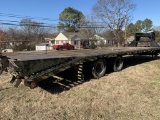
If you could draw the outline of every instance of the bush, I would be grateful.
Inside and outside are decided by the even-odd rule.
[[[93,42],[91,42],[90,48],[93,49],[94,49],[98,46]]]
[[[25,51],[35,50],[35,46],[30,45],[20,44],[21,45],[14,46],[13,49],[15,51],[22,51],[27,50]]]

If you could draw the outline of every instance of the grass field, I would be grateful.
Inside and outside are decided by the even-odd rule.
[[[124,68],[121,72],[115,72],[107,74],[103,77],[97,80],[96,79],[92,79],[85,81],[76,81],[66,80],[60,81],[56,83],[45,83],[44,82],[45,86],[41,85],[34,89],[30,89],[22,85],[18,88],[14,88],[9,82],[11,77],[7,74],[0,76],[0,120],[60,120],[159,120],[160,118],[160,58],[154,60],[138,58],[139,59],[126,60]]]

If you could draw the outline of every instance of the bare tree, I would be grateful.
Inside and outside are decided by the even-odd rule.
[[[95,33],[95,29],[93,29],[93,24],[89,22],[92,18],[88,15],[86,15],[81,21],[80,25],[79,32],[88,39],[94,35]]]
[[[122,44],[123,40],[122,41],[123,33],[123,29],[125,29],[125,26],[130,22],[131,18],[131,12],[135,9],[136,5],[132,3],[131,4],[131,0],[97,0],[97,3],[94,5],[92,10],[95,15],[96,15],[97,19],[98,19],[105,23],[108,27],[108,28],[112,30],[114,34],[118,45],[121,44]]]
[[[36,43],[40,40],[42,39],[41,36],[44,31],[44,28],[43,28],[41,23],[36,22],[30,19],[22,19],[20,22],[21,28],[21,32],[23,35],[24,40],[23,38],[23,40],[27,41],[31,41]]]
[[[6,33],[2,30],[0,28],[0,51],[1,53],[2,41],[4,40]]]
[[[93,37],[93,35],[103,32],[105,29],[104,24],[103,26],[102,22],[98,22],[97,19],[93,18],[95,17],[91,15],[87,15],[81,20],[80,28],[79,32],[80,30],[81,33],[82,34],[87,38]]]
[[[4,31],[0,29],[0,41],[3,41],[5,37],[5,32]]]
[[[28,19],[22,19],[19,24],[20,25],[16,25],[8,26],[4,29],[5,28],[1,29],[0,27],[0,45],[1,46],[4,48],[11,48],[15,50],[13,51],[20,50],[33,50],[35,49],[35,45],[44,42],[46,42],[44,38],[52,38],[53,36],[53,34],[56,30],[56,26],[53,26],[37,22],[27,18]],[[1,40],[2,42],[3,40],[3,45],[1,45],[2,44]]]

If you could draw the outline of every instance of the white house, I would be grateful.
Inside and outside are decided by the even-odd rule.
[[[57,37],[55,39],[55,44],[59,44],[68,43],[75,46],[75,48],[80,48],[83,44],[84,41],[87,41],[87,39],[85,39],[85,37],[81,34],[77,32],[76,33],[66,32],[63,32],[59,33]]]
[[[114,43],[114,41],[112,40],[107,40],[104,38],[96,34],[92,37],[88,39],[93,40],[94,40],[95,44],[99,45],[104,44],[106,46],[115,44]]]

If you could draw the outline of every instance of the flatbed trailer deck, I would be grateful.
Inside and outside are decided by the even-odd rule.
[[[153,53],[160,50],[160,47],[124,47],[118,48],[114,47],[116,48],[107,48],[91,49],[73,50],[68,51],[70,50],[54,51],[48,51],[47,53],[44,51],[29,51],[21,52],[5,53],[1,55],[6,56],[13,61],[24,61],[46,59],[56,58],[60,58],[83,57],[88,57],[101,56],[107,56],[114,55],[112,56],[123,55],[131,55],[139,53],[144,53],[149,52]]]
[[[6,70],[6,68],[9,73],[11,73],[13,77],[12,78],[11,83],[14,83],[16,80],[15,87],[19,87],[18,86],[22,80],[24,80],[27,86],[31,86],[35,83],[41,79],[45,79],[58,73],[75,66],[80,66],[82,70],[83,69],[83,63],[88,62],[93,62],[92,67],[92,73],[95,78],[97,78],[102,77],[105,73],[107,64],[111,64],[106,62],[108,58],[114,58],[113,61],[113,67],[114,71],[118,71],[122,69],[123,65],[123,61],[122,57],[126,55],[135,55],[140,54],[151,55],[152,57],[160,52],[160,47],[122,47],[120,48],[111,48],[89,49],[76,50],[54,51],[43,51],[39,52],[33,51],[18,52],[8,53],[3,53],[1,56],[2,70]],[[81,74],[84,74],[83,73],[81,69]]]

